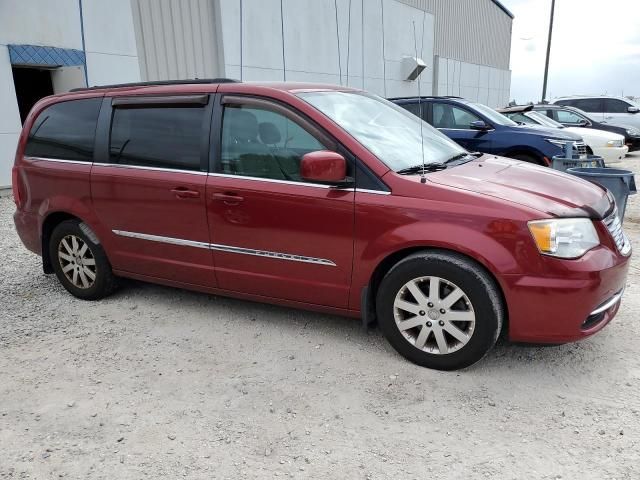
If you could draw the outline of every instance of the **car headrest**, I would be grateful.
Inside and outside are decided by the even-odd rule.
[[[279,130],[276,125],[270,122],[263,122],[258,125],[260,139],[264,144],[271,145],[279,143],[281,140],[281,135]]]
[[[257,139],[258,133],[258,122],[256,117],[253,113],[234,108],[228,108],[226,112],[224,121],[226,122],[225,127],[228,131],[231,138],[240,141],[252,141]]]

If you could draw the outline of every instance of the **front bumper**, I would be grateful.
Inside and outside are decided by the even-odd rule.
[[[595,155],[602,157],[606,164],[619,162],[623,160],[627,154],[629,149],[626,145],[621,147],[600,147],[592,149]]]
[[[577,260],[549,259],[553,265],[552,274],[543,276],[515,275],[506,275],[504,288],[509,314],[509,338],[514,341],[540,343],[564,343],[583,339],[598,332],[612,320],[619,309],[626,282],[630,257],[625,257],[601,245]]]
[[[640,137],[627,137],[625,141],[625,143],[629,150],[629,152],[632,152],[640,150]]]

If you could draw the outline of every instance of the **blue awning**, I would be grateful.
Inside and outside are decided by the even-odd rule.
[[[55,47],[19,44],[21,45],[8,45],[10,60],[12,65],[36,66],[49,67],[76,66],[84,66],[86,61],[84,52],[80,50],[59,48]]]

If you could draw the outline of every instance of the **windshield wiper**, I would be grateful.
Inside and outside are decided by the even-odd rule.
[[[461,163],[465,163],[479,157],[483,155],[483,153],[479,152],[464,152],[447,159],[444,163],[445,165],[450,164],[450,163],[462,160],[467,160],[464,162],[458,162]]]
[[[405,168],[395,172],[402,175],[407,175],[426,172],[431,172],[443,170],[447,168],[447,166],[441,163],[437,162],[433,162],[431,163],[421,164],[410,167]]]

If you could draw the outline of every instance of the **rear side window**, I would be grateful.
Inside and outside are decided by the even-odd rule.
[[[433,126],[437,128],[452,129],[470,129],[470,124],[475,121],[481,120],[479,117],[464,109],[447,104],[435,103],[433,105]]]
[[[602,99],[592,98],[594,99],[578,99],[573,102],[573,106],[586,112],[602,112],[603,110]]]
[[[418,117],[426,121],[427,104],[425,103],[417,104],[419,103],[411,103],[409,104],[400,104],[401,107]]]
[[[616,99],[604,99],[604,113],[628,113],[628,109],[630,105],[623,101]]]
[[[196,171],[201,170],[201,157],[200,148],[204,125],[204,107],[199,106],[173,107],[114,108],[110,136],[110,161],[117,164]]]
[[[96,126],[102,98],[92,98],[91,99],[73,100],[63,102],[52,105],[41,112],[34,123],[30,131],[25,150],[25,156],[92,162],[93,156]]]

